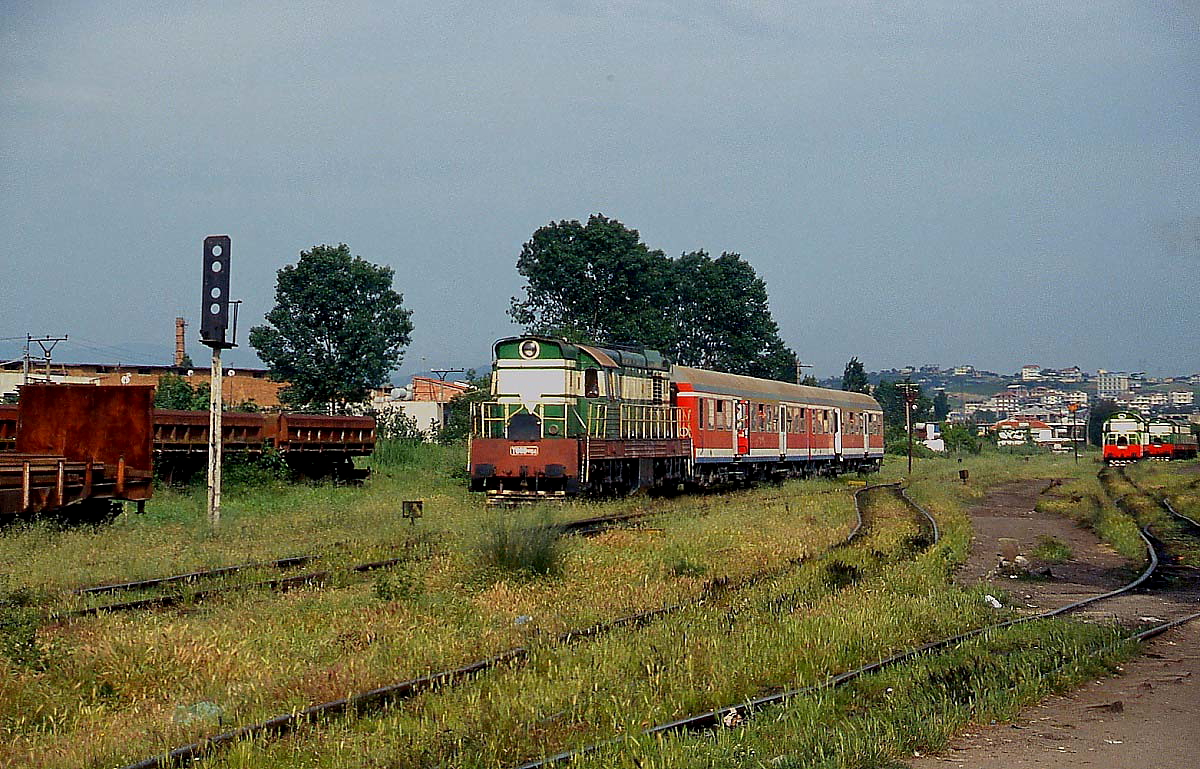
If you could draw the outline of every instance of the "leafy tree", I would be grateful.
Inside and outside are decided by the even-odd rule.
[[[932,410],[933,420],[940,422],[945,420],[950,411],[950,407],[948,397],[944,390],[939,390],[932,401]]]
[[[996,412],[989,410],[979,410],[974,413],[974,418],[977,424],[993,424],[999,420],[999,416]]]
[[[726,252],[714,260],[705,251],[695,251],[668,262],[673,273],[676,296],[666,307],[673,307],[674,327],[671,342],[662,350],[671,360],[682,365],[773,379],[795,381],[795,354],[780,339],[777,325],[770,313],[766,285],[750,265],[738,254]]]
[[[539,228],[523,248],[516,267],[527,282],[524,298],[513,297],[509,315],[531,333],[558,335],[577,342],[638,344],[658,350],[676,363],[776,379],[794,380],[794,353],[784,345],[769,311],[765,284],[738,254],[726,253],[715,259],[702,250],[686,254],[675,261],[641,243],[638,231],[596,213],[584,225],[577,221],[562,221]]]
[[[277,272],[276,305],[265,317],[269,324],[251,328],[250,343],[269,367],[271,378],[289,383],[280,393],[282,401],[294,405],[321,403],[340,406],[365,399],[372,387],[381,386],[401,361],[412,330],[411,312],[402,306],[402,296],[392,288],[394,271],[352,255],[347,245],[320,245],[301,253],[297,264],[285,266]]]
[[[962,424],[945,423],[942,427],[941,432],[947,451],[956,453],[964,451],[974,454],[982,453],[983,440],[978,434],[976,425],[972,423]]]
[[[841,388],[844,391],[864,393],[869,393],[869,385],[863,365],[855,356],[847,363],[842,377]]]
[[[804,376],[802,380],[798,383],[807,386],[811,386],[815,387],[820,386],[820,384],[816,377],[810,374]]]
[[[158,408],[188,410],[209,410],[210,390],[208,383],[203,383],[194,388],[185,378],[167,372],[160,378],[155,391],[154,406]]]
[[[518,273],[527,280],[525,299],[512,298],[510,316],[532,333],[560,336],[580,342],[640,343],[663,350],[672,339],[671,324],[664,309],[669,306],[674,293],[668,261],[660,251],[651,251],[640,240],[639,232],[596,213],[584,225],[577,221],[562,221],[539,228],[524,246],[517,262]]]
[[[175,374],[167,373],[161,377],[156,388],[154,404],[156,408],[198,411],[208,411],[210,403],[210,386],[208,382],[202,382],[194,387],[186,379]],[[252,399],[233,405],[225,404],[222,410],[238,412],[259,412],[261,407]]]

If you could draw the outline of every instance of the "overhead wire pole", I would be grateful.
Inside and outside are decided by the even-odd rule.
[[[802,380],[802,368],[812,368],[812,364],[803,364],[799,356],[795,356],[795,384],[801,384]]]
[[[212,349],[210,376],[207,509],[210,525],[216,527],[220,522],[222,442],[222,375],[221,350],[236,346],[233,340],[226,341],[226,334],[229,324],[230,237],[225,235],[205,237],[203,254],[201,342]]]
[[[68,340],[69,336],[54,337],[50,336],[36,337],[27,334],[24,352],[23,383],[27,384],[29,380],[30,366],[31,362],[30,351],[32,343],[37,343],[42,350],[45,364],[45,374],[47,382],[51,381],[51,362],[52,352],[58,342]]]

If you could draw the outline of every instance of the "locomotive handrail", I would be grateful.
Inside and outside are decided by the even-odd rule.
[[[621,404],[619,435],[623,438],[646,439],[673,439],[678,437],[679,408],[654,404]]]

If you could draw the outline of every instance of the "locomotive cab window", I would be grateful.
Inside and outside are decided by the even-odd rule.
[[[595,398],[600,397],[599,374],[599,370],[594,368],[590,368],[585,371],[584,378],[584,397],[591,398]]]

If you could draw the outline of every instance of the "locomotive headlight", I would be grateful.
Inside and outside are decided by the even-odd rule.
[[[529,360],[537,358],[540,352],[540,346],[538,342],[534,340],[526,340],[520,344],[519,352],[522,358]]]

